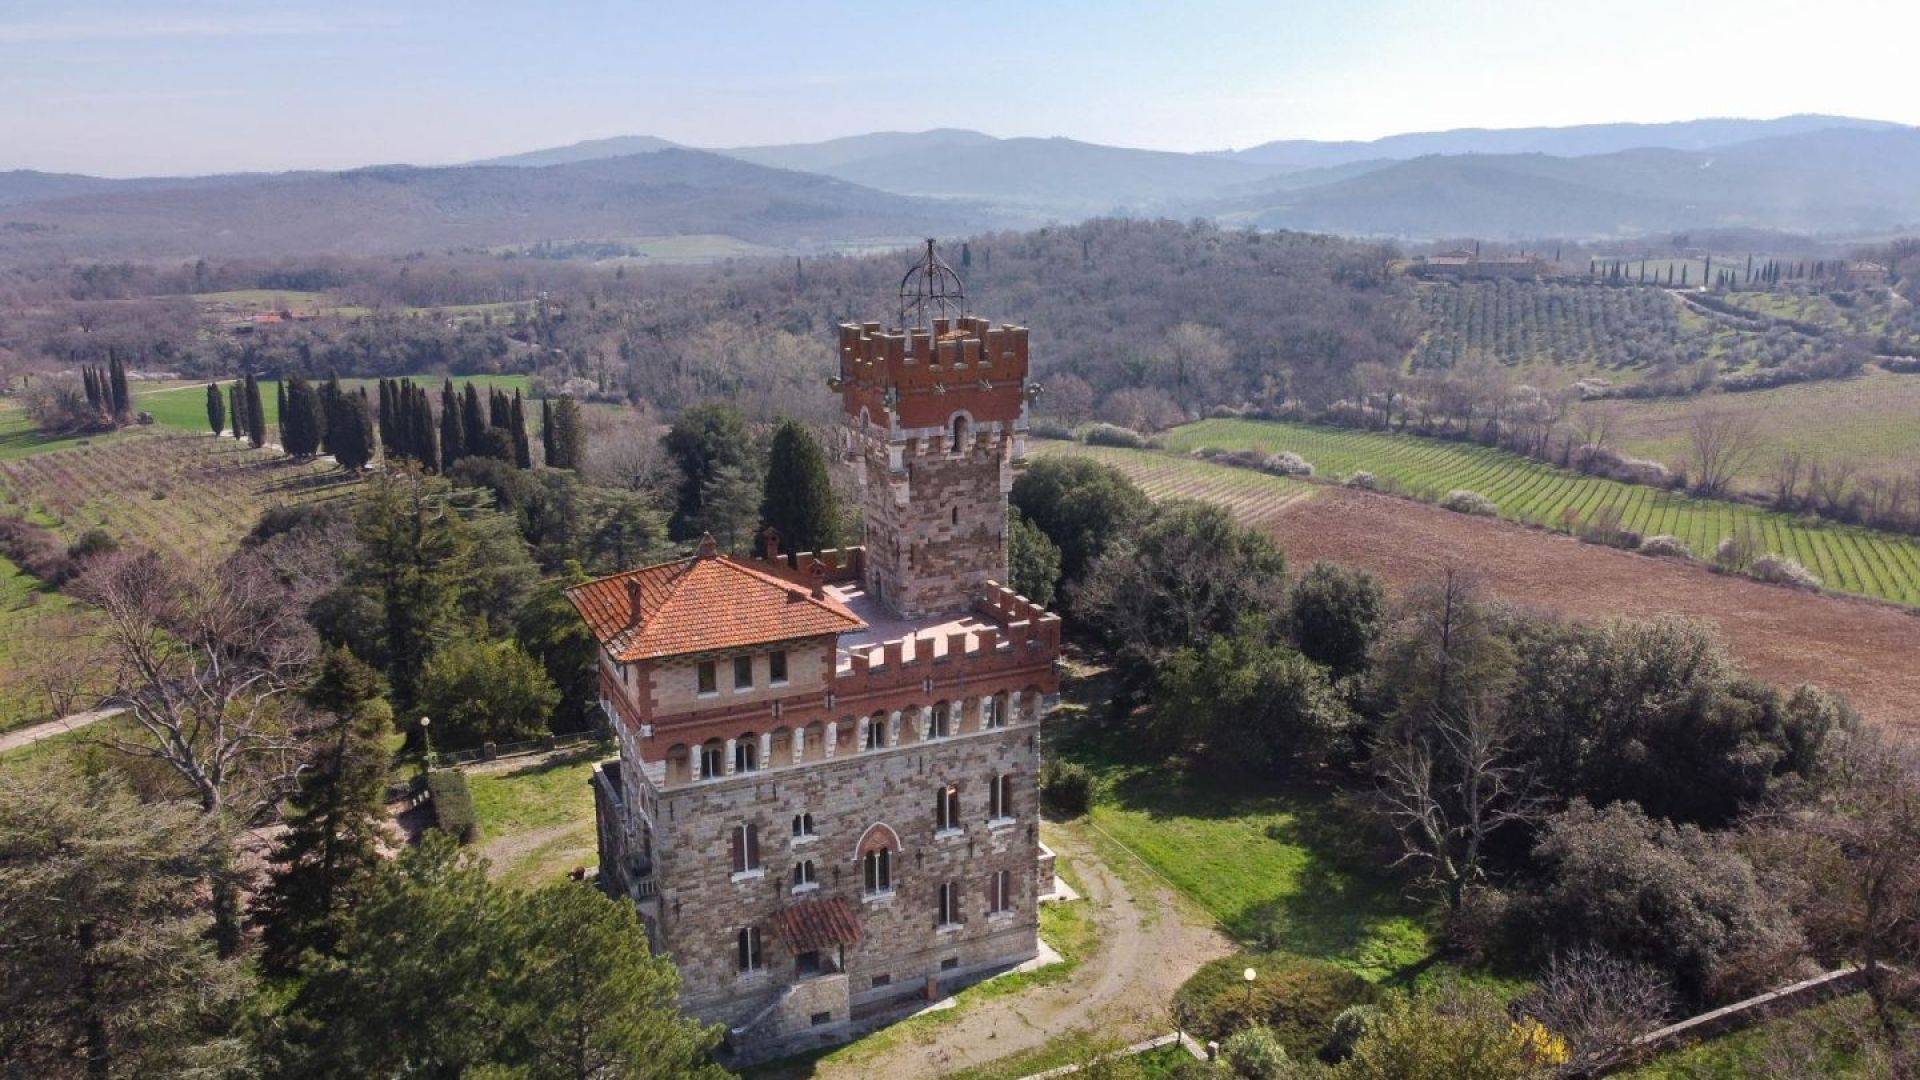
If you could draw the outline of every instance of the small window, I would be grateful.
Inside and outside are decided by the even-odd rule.
[[[730,851],[734,873],[741,873],[757,869],[761,867],[756,825],[749,823],[736,826],[730,835]]]
[[[875,974],[871,979],[871,987],[878,988],[888,986],[891,982],[891,974]]]
[[[734,749],[734,764],[736,772],[744,773],[757,771],[760,765],[758,754],[758,742],[756,736],[748,735],[737,740]]]
[[[956,925],[960,922],[957,887],[952,882],[943,882],[938,888],[936,926],[943,927]]]
[[[951,722],[951,708],[946,702],[940,702],[932,707],[932,715],[930,729],[930,738],[945,738],[950,734]]]
[[[792,822],[792,836],[797,837],[806,837],[815,835],[813,818],[810,812],[804,812],[793,817]]]
[[[865,749],[874,751],[885,747],[885,729],[886,721],[884,717],[876,716],[870,720],[867,728]]]
[[[1006,703],[1003,696],[985,698],[982,703],[982,729],[992,730],[999,729],[1006,725]]]
[[[996,820],[1013,817],[1012,784],[1012,774],[998,774],[991,779],[989,791],[989,818]]]
[[[958,505],[950,509],[950,519],[952,524],[958,526],[959,510]]]
[[[775,686],[785,685],[788,680],[787,653],[783,650],[770,653],[768,658],[769,670],[769,684]]]
[[[957,969],[959,965],[959,957],[948,957],[941,960],[940,969],[943,971],[951,971]]]
[[[936,832],[960,828],[959,799],[958,787],[954,785],[946,785],[936,795]]]
[[[736,691],[747,689],[753,687],[753,658],[749,655],[735,658],[733,662],[733,686]]]
[[[892,889],[891,878],[891,850],[883,848],[868,852],[863,858],[864,891],[867,896],[877,896],[890,893]]]
[[[725,761],[724,745],[717,740],[704,745],[701,750],[700,763],[700,775],[702,779],[715,779],[724,775]]]
[[[697,666],[697,693],[704,695],[717,693],[717,681],[716,664],[712,661],[702,661]]]
[[[822,1026],[832,1022],[832,1013],[828,1011],[811,1013],[810,1026]],[[818,972],[818,958],[816,953],[812,972]]]
[[[821,973],[821,956],[818,950],[808,950],[795,955],[795,964],[796,972],[801,975],[809,975]]]
[[[1011,879],[1008,871],[1002,870],[991,875],[989,884],[990,904],[990,913],[1002,913],[1012,910]]]
[[[815,863],[811,860],[804,860],[794,864],[791,877],[791,885],[796,889],[817,884],[815,873]]]
[[[765,965],[759,928],[749,927],[739,930],[737,936],[737,950],[738,970],[743,973],[758,971],[763,969]]]

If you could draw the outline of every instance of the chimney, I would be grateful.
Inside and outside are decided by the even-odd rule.
[[[641,588],[637,578],[629,578],[626,583],[629,608],[627,628],[631,630],[638,627],[641,620]]]
[[[710,532],[703,534],[697,550],[697,558],[712,558],[717,556],[717,544]]]
[[[811,595],[816,599],[824,599],[826,594],[824,586],[827,570],[826,566],[819,558],[811,560],[808,569],[808,574],[811,584]]]
[[[780,537],[778,530],[772,526],[768,526],[762,533],[763,550],[766,561],[770,563],[777,563],[781,560]]]

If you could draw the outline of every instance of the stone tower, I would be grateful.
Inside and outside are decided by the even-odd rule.
[[[932,326],[884,331],[878,321],[840,326],[837,387],[842,397],[848,451],[860,467],[863,507],[867,530],[864,583],[869,594],[895,613],[910,617],[964,610],[989,582],[1007,578],[1006,501],[1015,464],[1024,459],[1029,365],[1027,329],[962,315],[932,318]]]

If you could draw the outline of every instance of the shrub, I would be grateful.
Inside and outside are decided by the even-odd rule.
[[[1497,516],[1498,508],[1495,503],[1480,493],[1465,489],[1455,489],[1447,494],[1441,501],[1440,505],[1449,511],[1476,516]]]
[[[532,738],[543,733],[561,697],[540,663],[515,642],[464,639],[450,643],[433,653],[421,671],[417,703],[434,719],[434,732],[448,748],[473,746],[488,741],[509,741]]]
[[[1064,421],[1050,417],[1039,417],[1030,421],[1028,430],[1033,437],[1062,440],[1073,440],[1074,434],[1072,426]]]
[[[120,549],[119,541],[111,534],[101,528],[90,528],[74,541],[67,549],[68,558],[78,562],[97,555],[109,554]]]
[[[1883,357],[1877,361],[1880,367],[1889,372],[1907,374],[1920,374],[1920,357]]]
[[[1211,961],[1187,980],[1174,997],[1173,1009],[1183,1028],[1217,1039],[1254,1024],[1264,1025],[1289,1053],[1299,1058],[1313,1055],[1325,1041],[1328,1027],[1339,1014],[1355,1005],[1373,1003],[1379,994],[1374,986],[1355,974],[1330,963],[1281,952],[1237,955]],[[1250,966],[1258,975],[1250,990],[1241,973]]]
[[[1346,486],[1369,491],[1378,490],[1378,481],[1373,473],[1366,471],[1357,471],[1349,476],[1345,482]]]
[[[1364,1004],[1349,1007],[1336,1016],[1330,1027],[1327,1038],[1320,1051],[1320,1058],[1329,1063],[1337,1063],[1351,1056],[1354,1047],[1378,1020],[1381,1010],[1377,1005]]]
[[[1821,580],[1796,560],[1785,556],[1766,554],[1753,559],[1747,571],[1754,579],[1764,582],[1817,591],[1823,586]]]
[[[1086,427],[1081,439],[1088,445],[1105,446],[1138,449],[1148,448],[1151,441],[1138,432],[1128,428],[1108,423],[1096,423]]]
[[[1264,471],[1281,475],[1294,476],[1312,476],[1315,468],[1298,454],[1290,451],[1283,451],[1266,458],[1262,465]]]
[[[77,568],[66,546],[49,530],[20,518],[0,515],[0,553],[18,565],[30,575],[49,585],[59,585],[73,575]]]
[[[1716,567],[1727,572],[1742,572],[1753,562],[1757,546],[1757,540],[1749,525],[1722,539],[1716,547],[1713,560]]]
[[[1043,764],[1040,775],[1042,797],[1050,807],[1061,813],[1076,816],[1083,814],[1089,809],[1092,797],[1092,775],[1086,767],[1077,763],[1050,759]]]
[[[1660,534],[1644,539],[1639,548],[1641,553],[1648,555],[1692,559],[1692,553],[1685,543],[1678,538],[1668,534]]]
[[[465,774],[457,769],[436,769],[429,774],[427,784],[437,828],[449,834],[463,845],[473,844],[480,838],[480,831],[477,816]]]
[[[1338,1075],[1380,1080],[1427,1080],[1431,1078],[1472,1078],[1476,1080],[1525,1080],[1552,1075],[1551,1069],[1564,1061],[1564,1050],[1551,1035],[1533,1025],[1519,1026],[1510,1021],[1503,1003],[1489,991],[1448,988],[1418,997],[1400,997],[1383,1008],[1357,1043]]]
[[[1268,1027],[1256,1023],[1234,1033],[1221,1043],[1221,1056],[1234,1075],[1247,1080],[1278,1080],[1288,1068],[1289,1060],[1286,1050]]]

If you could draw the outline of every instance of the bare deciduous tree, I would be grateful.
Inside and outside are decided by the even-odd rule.
[[[102,704],[124,708],[146,737],[103,736],[100,741],[119,752],[163,762],[185,782],[204,811],[250,819],[273,806],[295,764],[296,742],[279,707],[279,698],[295,684],[314,656],[314,641],[301,604],[293,603],[265,559],[249,551],[214,566],[190,566],[151,552],[123,552],[99,558],[77,582],[76,592],[99,608],[104,622],[101,638],[111,688]]]
[[[1611,450],[1617,437],[1619,414],[1618,408],[1610,403],[1585,402],[1574,412],[1571,425],[1575,446],[1574,467],[1582,471],[1590,471],[1595,460],[1602,452]]]
[[[1688,432],[1689,460],[1693,472],[1696,492],[1710,496],[1724,494],[1750,465],[1760,449],[1760,440],[1754,423],[1745,416],[1719,408],[1707,408],[1695,413],[1691,419]]]
[[[1577,1073],[1609,1063],[1629,1048],[1634,1039],[1657,1026],[1673,1005],[1673,994],[1664,977],[1650,966],[1624,960],[1598,949],[1582,948],[1555,956],[1531,992],[1518,1003],[1521,1009],[1568,1042],[1568,1071]]]
[[[1489,839],[1506,826],[1536,819],[1541,809],[1527,772],[1510,753],[1511,736],[1491,704],[1475,700],[1460,710],[1437,710],[1381,757],[1377,789],[1379,804],[1401,839],[1404,854],[1395,863],[1418,866],[1425,880],[1445,894],[1451,910],[1458,910],[1468,891],[1485,878],[1484,858]]]

